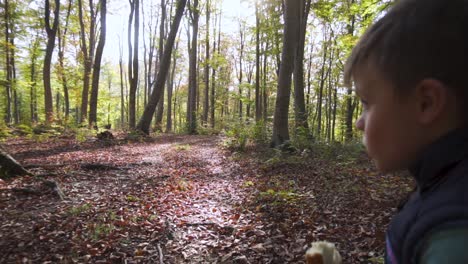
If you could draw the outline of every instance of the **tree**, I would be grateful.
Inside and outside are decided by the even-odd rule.
[[[12,57],[14,60],[13,52],[13,48],[10,43],[12,42],[11,29],[12,25],[11,24],[11,10],[9,0],[5,0],[4,5],[4,15],[5,21],[4,19],[5,33],[5,60],[6,68],[5,66],[6,74],[5,72],[6,79],[5,77],[6,101],[6,108],[5,123],[9,124],[12,120],[12,90],[13,76]]]
[[[129,0],[131,11],[130,9],[130,13],[128,23],[128,45],[129,49],[128,62],[128,76],[130,84],[129,105],[129,125],[131,129],[135,129],[136,119],[136,95],[138,84],[139,65],[138,62],[139,26],[139,0]],[[131,27],[133,22],[133,18],[135,18],[134,24],[133,41],[133,51],[132,46],[131,36],[132,32]]]
[[[106,38],[106,15],[107,11],[106,4],[107,0],[100,0],[100,32],[98,44],[96,51],[96,56],[94,62],[93,68],[92,85],[90,104],[89,123],[90,127],[94,125],[95,127],[97,124],[97,105],[98,99],[99,81],[101,65],[101,61],[104,47]]]
[[[156,108],[157,104],[160,99],[166,80],[170,65],[171,56],[175,40],[180,23],[186,4],[187,0],[178,0],[174,19],[171,25],[169,34],[165,45],[164,52],[160,65],[153,90],[150,98],[147,105],[144,110],[143,114],[139,121],[137,126],[137,130],[139,130],[148,135],[152,117]]]
[[[307,114],[305,106],[304,89],[304,57],[305,37],[306,33],[307,21],[311,5],[311,0],[304,1],[300,1],[300,7],[299,38],[297,45],[296,51],[296,55],[294,61],[294,81],[295,123],[296,128],[304,128],[308,130]]]
[[[46,120],[46,124],[51,124],[54,118],[53,107],[51,81],[51,63],[53,51],[55,47],[55,41],[59,23],[60,0],[55,0],[54,12],[54,18],[52,28],[50,22],[50,17],[51,13],[49,0],[45,0],[45,26],[46,32],[48,37],[44,62],[43,75],[45,104]]]
[[[255,96],[255,121],[258,122],[261,120],[262,110],[262,104],[260,92],[260,17],[259,13],[258,2],[256,2],[255,5],[256,27],[255,31],[256,37],[256,63]]]
[[[191,3],[189,8],[192,25],[192,35],[191,46],[189,52],[189,89],[187,105],[187,128],[189,134],[196,134],[196,97],[198,85],[197,82],[197,56],[198,34],[198,25],[199,15],[198,4],[198,0],[192,0],[193,4]]]
[[[209,104],[210,78],[209,74],[210,68],[210,34],[210,14],[211,12],[210,1],[208,0],[206,2],[206,17],[205,15],[206,21],[206,25],[205,48],[205,59],[204,78],[205,86],[204,101],[203,118],[202,120],[205,125],[208,123]]]
[[[275,147],[280,145],[289,139],[288,118],[290,98],[291,80],[294,62],[294,58],[297,47],[297,44],[299,40],[298,36],[300,11],[300,5],[299,1],[293,0],[284,0],[285,10],[283,45],[279,75],[278,88],[276,103],[273,126],[273,133],[271,145]]]
[[[165,33],[166,17],[167,17],[166,2],[165,0],[161,0],[161,17],[160,30],[158,59],[159,59],[160,62],[162,59],[163,54]],[[164,108],[164,92],[165,90],[163,88],[161,97],[159,102],[158,103],[156,116],[155,129],[157,131],[162,131],[162,124],[161,126],[163,116]]]
[[[62,84],[64,94],[65,112],[65,121],[67,121],[69,116],[70,109],[69,96],[69,91],[68,86],[67,75],[65,72],[65,59],[64,52],[66,44],[67,36],[67,30],[68,30],[70,14],[73,0],[69,0],[67,10],[65,22],[63,29],[59,26],[58,31],[58,56],[59,64],[58,71]],[[58,101],[57,104],[58,106]]]
[[[87,42],[86,33],[87,29],[85,25],[85,18],[83,12],[84,8],[82,2],[82,0],[78,0],[79,21],[80,27],[80,46],[81,52],[83,59],[84,70],[83,75],[83,84],[81,105],[81,109],[80,122],[84,122],[88,114],[88,109],[89,89],[92,67],[94,59],[96,36],[95,31],[96,19],[94,5],[92,0],[89,0],[90,17],[89,26],[89,39]]]

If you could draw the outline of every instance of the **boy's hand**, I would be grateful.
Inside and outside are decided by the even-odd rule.
[[[312,243],[310,248],[306,252],[305,258],[306,260],[306,264],[341,264],[342,260],[341,256],[333,243],[322,241]]]

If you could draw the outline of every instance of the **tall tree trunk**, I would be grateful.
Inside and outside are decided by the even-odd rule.
[[[268,56],[266,52],[269,48],[269,42],[267,39],[265,46],[265,50],[263,50],[264,55],[263,66],[263,97],[262,95],[263,103],[262,102],[263,110],[263,121],[266,121],[267,119],[268,108],[267,83],[268,63]]]
[[[187,126],[189,134],[195,134],[197,125],[196,118],[197,111],[196,110],[196,98],[198,85],[197,82],[197,56],[198,34],[198,25],[199,15],[198,4],[198,0],[193,0],[193,5],[191,2],[190,9],[190,14],[192,23],[192,27],[193,31],[189,57],[189,89],[187,105]]]
[[[130,5],[131,9],[129,18],[128,23],[128,45],[129,49],[128,72],[128,76],[130,84],[129,105],[129,125],[131,129],[135,129],[136,119],[136,97],[138,85],[138,79],[139,67],[138,63],[139,33],[139,0],[129,0]],[[133,19],[134,17],[133,46],[133,52],[132,50],[131,35],[132,33],[131,28]]]
[[[168,106],[167,110],[166,123],[166,132],[172,132],[173,127],[172,126],[172,112],[173,110],[172,105],[173,95],[174,83],[176,66],[177,58],[176,54],[178,50],[179,41],[177,41],[176,44],[173,55],[172,64],[172,69],[170,75],[170,79],[168,87],[167,102],[167,106]],[[174,113],[175,111],[175,106],[174,108]]]
[[[4,13],[5,21],[4,19],[5,27],[5,52],[6,74],[5,72],[6,82],[5,86],[6,92],[6,104],[5,123],[10,124],[12,120],[12,81],[13,83],[12,76],[12,67],[10,59],[12,47],[9,45],[10,41],[10,33],[11,29],[10,20],[10,14],[11,10],[10,9],[9,0],[5,0],[4,5]]]
[[[262,104],[261,106],[262,101],[260,91],[260,17],[258,5],[257,1],[255,5],[256,27],[255,31],[256,37],[256,70],[255,91],[255,121],[258,122],[261,120],[262,112]]]
[[[205,67],[204,71],[205,91],[204,104],[203,119],[203,123],[206,125],[208,122],[209,104],[210,76],[209,78],[210,58],[210,37],[209,39],[210,33],[210,8],[210,1],[208,0],[206,2],[206,28],[205,49]]]
[[[98,100],[99,82],[102,56],[106,39],[106,15],[107,11],[106,4],[107,0],[100,0],[100,32],[93,68],[92,82],[92,86],[90,102],[89,125],[90,127],[97,126],[97,106]]]
[[[86,34],[86,30],[83,12],[84,7],[83,6],[82,0],[78,0],[79,21],[80,27],[80,41],[81,51],[83,58],[84,69],[83,78],[83,84],[81,106],[80,123],[83,123],[86,119],[88,114],[88,110],[90,82],[92,68],[95,43],[95,23],[96,25],[94,7],[92,0],[89,1],[90,17],[89,37],[89,41],[87,42]]]
[[[324,30],[324,38],[325,42],[323,44],[323,49],[324,47],[323,54],[323,58],[321,70],[321,77],[319,87],[319,91],[317,105],[317,138],[321,138],[322,124],[322,107],[323,91],[326,77],[326,73],[325,72],[328,48],[326,32]]]
[[[122,44],[119,37],[119,62],[120,82],[120,118],[121,128],[125,127],[125,101],[124,85],[123,66],[123,57]]]
[[[177,0],[177,7],[173,23],[171,25],[170,32],[164,48],[164,54],[162,58],[157,76],[153,90],[150,98],[142,116],[137,125],[137,129],[149,135],[149,130],[151,122],[152,117],[156,109],[157,104],[160,99],[166,80],[170,65],[171,56],[175,40],[180,23],[185,7],[187,0]]]
[[[30,78],[29,80],[31,84],[30,87],[30,114],[31,122],[34,123],[38,122],[37,115],[37,77],[36,66],[38,55],[40,41],[39,43],[39,36],[37,35],[36,34],[35,38],[30,45],[31,58],[30,71]]]
[[[239,105],[239,119],[242,119],[243,115],[243,103],[242,99],[243,95],[242,87],[243,75],[243,67],[242,63],[243,61],[245,42],[244,37],[245,31],[244,33],[244,28],[242,24],[242,22],[240,22],[239,31],[240,29],[240,47],[239,64],[239,68],[238,79],[239,83],[238,87]]]
[[[165,32],[165,27],[167,15],[166,5],[166,1],[165,0],[161,0],[161,13],[162,11],[161,18],[160,30],[159,45],[159,53],[158,57],[160,62],[162,61],[162,57],[164,53],[164,41],[166,33]],[[162,122],[164,110],[164,103],[165,89],[163,89],[162,92],[161,97],[159,101],[157,106],[157,110],[155,118],[155,130],[161,132],[162,132]]]
[[[212,67],[212,83],[211,88],[212,86],[211,93],[211,120],[211,127],[214,128],[215,126],[215,111],[216,107],[215,103],[216,87],[216,68],[219,66],[217,65],[214,67]],[[220,10],[219,15],[216,16],[215,23],[216,25],[216,19],[220,19],[218,21],[218,33],[217,31],[218,37],[217,41],[218,42],[214,41],[213,49],[213,53],[217,53],[219,56],[220,52],[220,48],[221,44],[220,42],[221,38],[221,26],[222,10],[221,12]],[[216,26],[214,26],[214,32],[213,36],[216,37]]]
[[[54,18],[52,28],[50,22],[50,5],[49,0],[45,0],[45,25],[47,36],[48,37],[44,62],[43,75],[45,104],[46,120],[46,124],[50,124],[53,122],[54,116],[52,92],[51,83],[51,63],[53,51],[55,47],[55,42],[59,19],[60,0],[55,0],[54,13]]]
[[[65,26],[62,30],[59,26],[58,33],[58,45],[59,53],[58,51],[59,68],[59,72],[62,84],[64,94],[65,114],[65,122],[67,122],[69,118],[69,113],[70,109],[69,98],[68,83],[67,76],[65,72],[64,54],[64,50],[66,45],[66,39],[69,22],[69,19],[73,0],[69,0],[67,9]]]
[[[353,99],[352,93],[353,93],[352,87],[348,87],[347,89],[346,100],[346,112],[345,127],[346,125],[345,140],[348,142],[352,140],[353,136],[353,114],[354,110]],[[354,34],[355,26],[355,15],[351,15],[350,23],[346,26],[348,26],[348,35],[352,36]],[[352,0],[351,0],[351,4],[352,4],[356,1]]]
[[[304,89],[304,57],[305,37],[306,33],[307,21],[310,9],[311,4],[311,0],[305,1],[300,1],[300,15],[299,40],[297,44],[297,48],[294,63],[294,77],[295,115],[295,123],[296,129],[301,127],[308,130],[307,115],[305,106]]]
[[[289,139],[288,122],[289,105],[290,101],[291,80],[294,62],[294,57],[296,52],[298,40],[299,19],[300,15],[300,5],[298,0],[284,0],[285,8],[285,16],[282,57],[279,75],[278,87],[275,111],[273,126],[273,133],[271,145],[275,147],[280,145]]]

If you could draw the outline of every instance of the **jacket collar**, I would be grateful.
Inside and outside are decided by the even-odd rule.
[[[418,161],[415,162],[409,169],[409,170],[415,179],[417,183],[419,191],[422,192],[437,182],[440,178],[444,176],[448,169],[459,163],[464,158],[468,156],[468,129],[464,128],[465,129],[458,129],[450,132],[440,138],[426,148],[422,153]]]

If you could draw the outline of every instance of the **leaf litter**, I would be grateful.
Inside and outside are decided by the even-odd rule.
[[[303,255],[308,244],[317,240],[327,240],[335,243],[347,263],[381,263],[384,247],[384,231],[399,202],[411,188],[412,182],[406,175],[378,175],[365,157],[345,165],[323,158],[318,154],[305,157],[282,157],[276,161],[270,162],[275,153],[264,147],[251,148],[240,154],[221,149],[217,136],[187,136],[164,135],[142,142],[129,143],[119,139],[105,144],[95,141],[78,142],[70,138],[54,138],[42,143],[23,138],[8,141],[4,144],[8,151],[24,165],[31,165],[31,171],[59,184],[67,197],[63,201],[40,188],[40,180],[30,176],[0,181],[0,263],[303,263]],[[13,190],[32,189],[34,193],[21,193]]]

